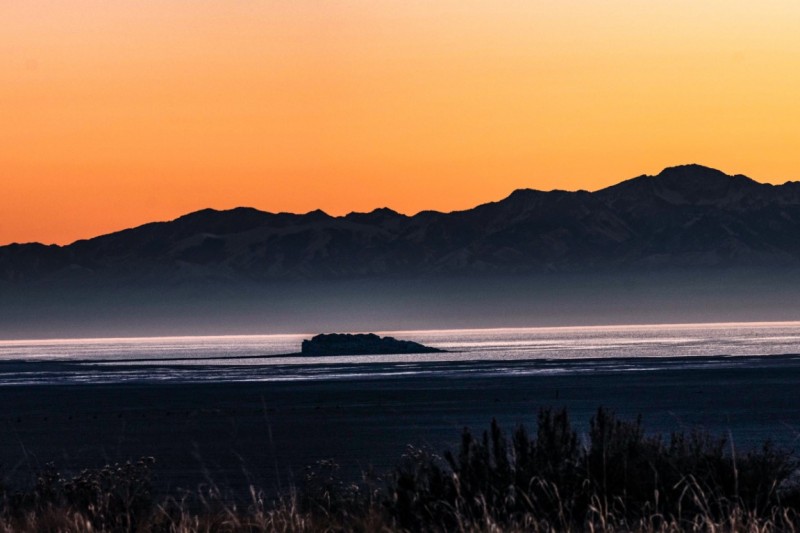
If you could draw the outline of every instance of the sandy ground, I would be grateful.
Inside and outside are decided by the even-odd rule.
[[[48,461],[67,472],[148,455],[156,457],[156,483],[159,490],[193,489],[210,481],[240,494],[252,483],[271,491],[285,489],[303,478],[304,466],[329,457],[341,465],[344,477],[353,476],[370,467],[385,471],[397,463],[407,444],[426,445],[438,452],[457,443],[464,425],[483,430],[494,416],[508,429],[521,422],[533,429],[537,410],[543,406],[567,406],[580,432],[586,432],[590,415],[601,405],[631,417],[641,413],[647,430],[665,432],[697,426],[732,437],[738,451],[770,439],[791,448],[800,440],[800,361],[795,357],[772,357],[752,360],[734,368],[718,368],[704,364],[650,371],[609,371],[564,375],[368,379],[315,382],[268,383],[0,386],[0,472],[10,485],[27,481]]]

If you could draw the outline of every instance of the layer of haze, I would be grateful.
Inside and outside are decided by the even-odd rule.
[[[10,0],[0,4],[0,243],[32,241],[63,243],[206,207],[227,208],[244,204],[266,210],[304,212],[320,207],[333,215],[388,206],[402,212],[460,209],[503,197],[516,187],[594,189],[674,164],[696,162],[774,183],[800,177],[800,38],[800,3],[793,1],[529,1],[219,1],[157,0],[139,2]]]

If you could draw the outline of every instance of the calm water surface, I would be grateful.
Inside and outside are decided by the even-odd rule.
[[[224,336],[0,341],[0,385],[63,383],[292,381],[300,380],[375,379],[409,376],[431,376],[559,374],[598,371],[645,371],[690,366],[715,366],[721,368],[745,364],[744,356],[770,356],[800,353],[800,322],[619,326],[383,332],[390,335],[444,349],[448,353],[311,358],[286,355],[298,352],[302,340],[312,335]]]

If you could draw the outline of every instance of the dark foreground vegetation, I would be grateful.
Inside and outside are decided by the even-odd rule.
[[[281,498],[270,501],[254,488],[249,502],[232,503],[214,489],[179,497],[157,498],[150,489],[152,458],[64,477],[51,468],[40,473],[34,486],[25,490],[2,489],[0,531],[153,531],[176,532],[213,531],[686,531],[794,531],[800,527],[800,484],[795,456],[766,442],[761,449],[738,454],[731,442],[699,432],[675,433],[667,437],[646,434],[640,420],[619,420],[610,412],[600,409],[591,420],[587,435],[578,436],[565,411],[544,410],[539,413],[536,431],[530,434],[522,426],[506,436],[495,422],[479,437],[465,430],[458,450],[439,455],[412,447],[385,479],[366,477],[356,484],[338,480],[334,462],[322,461],[307,470],[301,487]]]

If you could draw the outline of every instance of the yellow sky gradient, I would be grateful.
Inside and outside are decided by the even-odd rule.
[[[666,166],[694,162],[774,183],[800,178],[800,1],[619,1],[420,1],[241,1],[155,0],[138,2],[9,0],[0,3],[0,243],[36,241],[61,244],[206,207],[227,208],[244,205],[271,211],[305,212],[319,207],[334,215],[386,206],[402,212],[463,209],[508,195],[514,188],[596,189],[642,173],[656,173]]]

